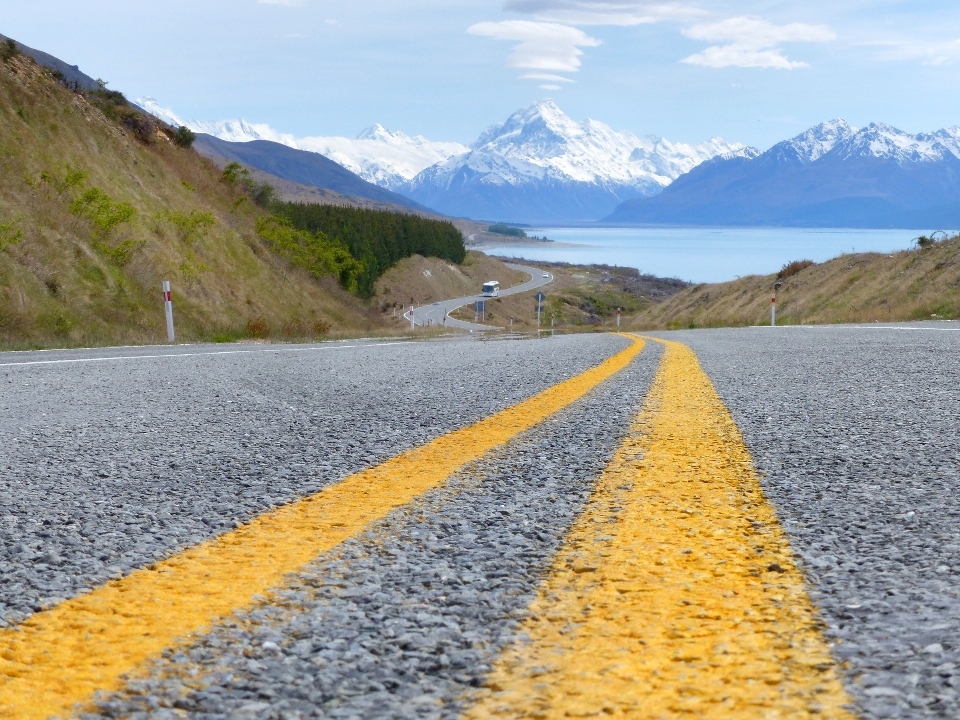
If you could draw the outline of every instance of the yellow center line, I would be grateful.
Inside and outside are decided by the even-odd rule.
[[[99,690],[117,690],[124,684],[123,676],[170,647],[185,644],[217,620],[255,604],[263,594],[282,585],[287,575],[422,493],[441,485],[458,469],[572,403],[624,367],[642,350],[643,342],[631,337],[631,345],[596,367],[472,425],[447,434],[370,469],[355,474],[318,493],[260,516],[246,525],[159,562],[29,618],[19,626],[0,631],[0,717],[36,720],[69,713]]]
[[[844,706],[849,705],[800,573],[774,511],[765,498],[738,428],[689,347],[659,339],[667,348],[642,412],[601,478],[584,512],[573,526],[521,630],[521,640],[501,655],[468,718],[509,717],[557,718],[607,714],[644,718],[806,718],[853,719]]]

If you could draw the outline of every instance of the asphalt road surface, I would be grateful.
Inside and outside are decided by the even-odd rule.
[[[449,317],[449,313],[466,305],[472,305],[478,300],[485,300],[490,303],[491,298],[486,298],[481,294],[477,294],[460,298],[442,301],[416,308],[413,311],[415,324],[423,326],[434,325],[453,327],[470,331],[488,331],[502,328],[483,324],[464,321]],[[509,268],[529,274],[530,280],[509,288],[501,289],[500,296],[506,296],[530,291],[544,286],[553,281],[552,273],[521,265],[506,263]],[[404,316],[409,323],[410,315],[408,311]]]
[[[16,642],[45,615],[166,559],[366,469],[513,406],[624,351],[631,341],[620,336],[587,334],[536,340],[324,343],[310,346],[190,346],[1,354],[0,366],[0,573],[1,663],[17,658]],[[478,693],[492,692],[488,679],[539,608],[538,594],[606,468],[627,438],[666,355],[660,344],[650,341],[628,365],[451,475],[450,479],[387,513],[290,576],[283,589],[142,666],[134,678],[105,686],[83,717],[308,718],[451,718],[469,715]],[[690,346],[737,424],[823,623],[821,633],[855,715],[867,718],[960,717],[960,327],[953,322],[906,326],[758,328],[674,332],[660,336]],[[0,707],[5,701],[11,675],[0,671]],[[814,709],[797,717],[829,717]]]

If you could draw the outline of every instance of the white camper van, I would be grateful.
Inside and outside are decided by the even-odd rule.
[[[499,296],[500,292],[499,281],[488,281],[483,284],[482,292],[483,296],[488,297],[494,297]]]

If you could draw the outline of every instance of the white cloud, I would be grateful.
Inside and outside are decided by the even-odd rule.
[[[791,61],[783,53],[779,46],[784,43],[797,42],[826,42],[836,38],[835,33],[827,26],[798,23],[776,25],[756,17],[743,16],[731,18],[716,23],[698,24],[683,31],[684,35],[693,39],[722,44],[711,46],[700,52],[683,59],[685,63],[717,68],[729,66],[792,69],[806,66],[806,63]]]
[[[520,76],[520,79],[538,80],[542,81],[570,83],[574,82],[573,80],[563,76],[547,73],[526,73]]]
[[[541,20],[561,22],[577,25],[605,25],[630,26],[674,19],[689,19],[705,15],[704,11],[681,3],[650,0],[505,0],[504,9],[533,16]]]
[[[544,84],[543,84],[539,86],[539,88],[547,90],[560,90],[563,88],[562,87],[558,85]]]
[[[577,72],[581,64],[580,57],[583,53],[579,47],[594,47],[600,45],[600,41],[573,27],[561,24],[520,20],[497,22],[480,22],[467,29],[469,34],[500,40],[514,41],[518,43],[508,57],[507,63],[510,67],[551,72]]]
[[[900,40],[876,41],[862,44],[867,45],[878,46],[884,49],[879,53],[878,60],[908,60],[919,59],[925,65],[941,66],[951,64],[960,58],[960,39],[950,41],[934,41]]]
[[[258,4],[278,5],[287,6],[299,6],[303,4],[302,0],[257,0]]]

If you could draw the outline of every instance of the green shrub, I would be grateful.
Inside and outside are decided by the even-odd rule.
[[[11,39],[7,39],[0,47],[0,58],[4,63],[21,53],[15,41]]]
[[[173,141],[179,146],[185,148],[191,148],[196,138],[196,134],[186,126],[181,126],[174,132]]]
[[[227,184],[234,185],[239,181],[248,178],[250,174],[250,171],[237,162],[231,162],[226,165],[222,173],[222,178]]]
[[[9,223],[0,223],[0,251],[5,251],[8,247],[19,244],[24,234],[14,221]]]
[[[344,288],[352,292],[358,292],[358,282],[365,272],[364,263],[355,259],[347,247],[337,240],[331,240],[323,233],[296,229],[287,219],[275,217],[257,219],[256,229],[261,238],[267,241],[273,250],[285,258],[292,264],[305,269],[316,277],[335,276]]]
[[[64,177],[55,176],[45,171],[40,173],[40,181],[48,185],[56,194],[55,198],[58,199],[67,191],[79,186],[87,179],[88,173],[82,170],[74,169],[68,164]]]
[[[113,231],[120,225],[134,221],[136,214],[135,208],[125,203],[118,203],[100,189],[95,187],[87,191],[73,200],[70,205],[70,212],[80,218],[88,218],[94,226],[94,233],[100,240],[106,240]]]
[[[178,212],[165,212],[162,217],[171,223],[176,228],[179,239],[186,244],[191,245],[204,238],[209,228],[215,224],[216,220],[212,213],[204,211],[193,211],[189,213]]]

